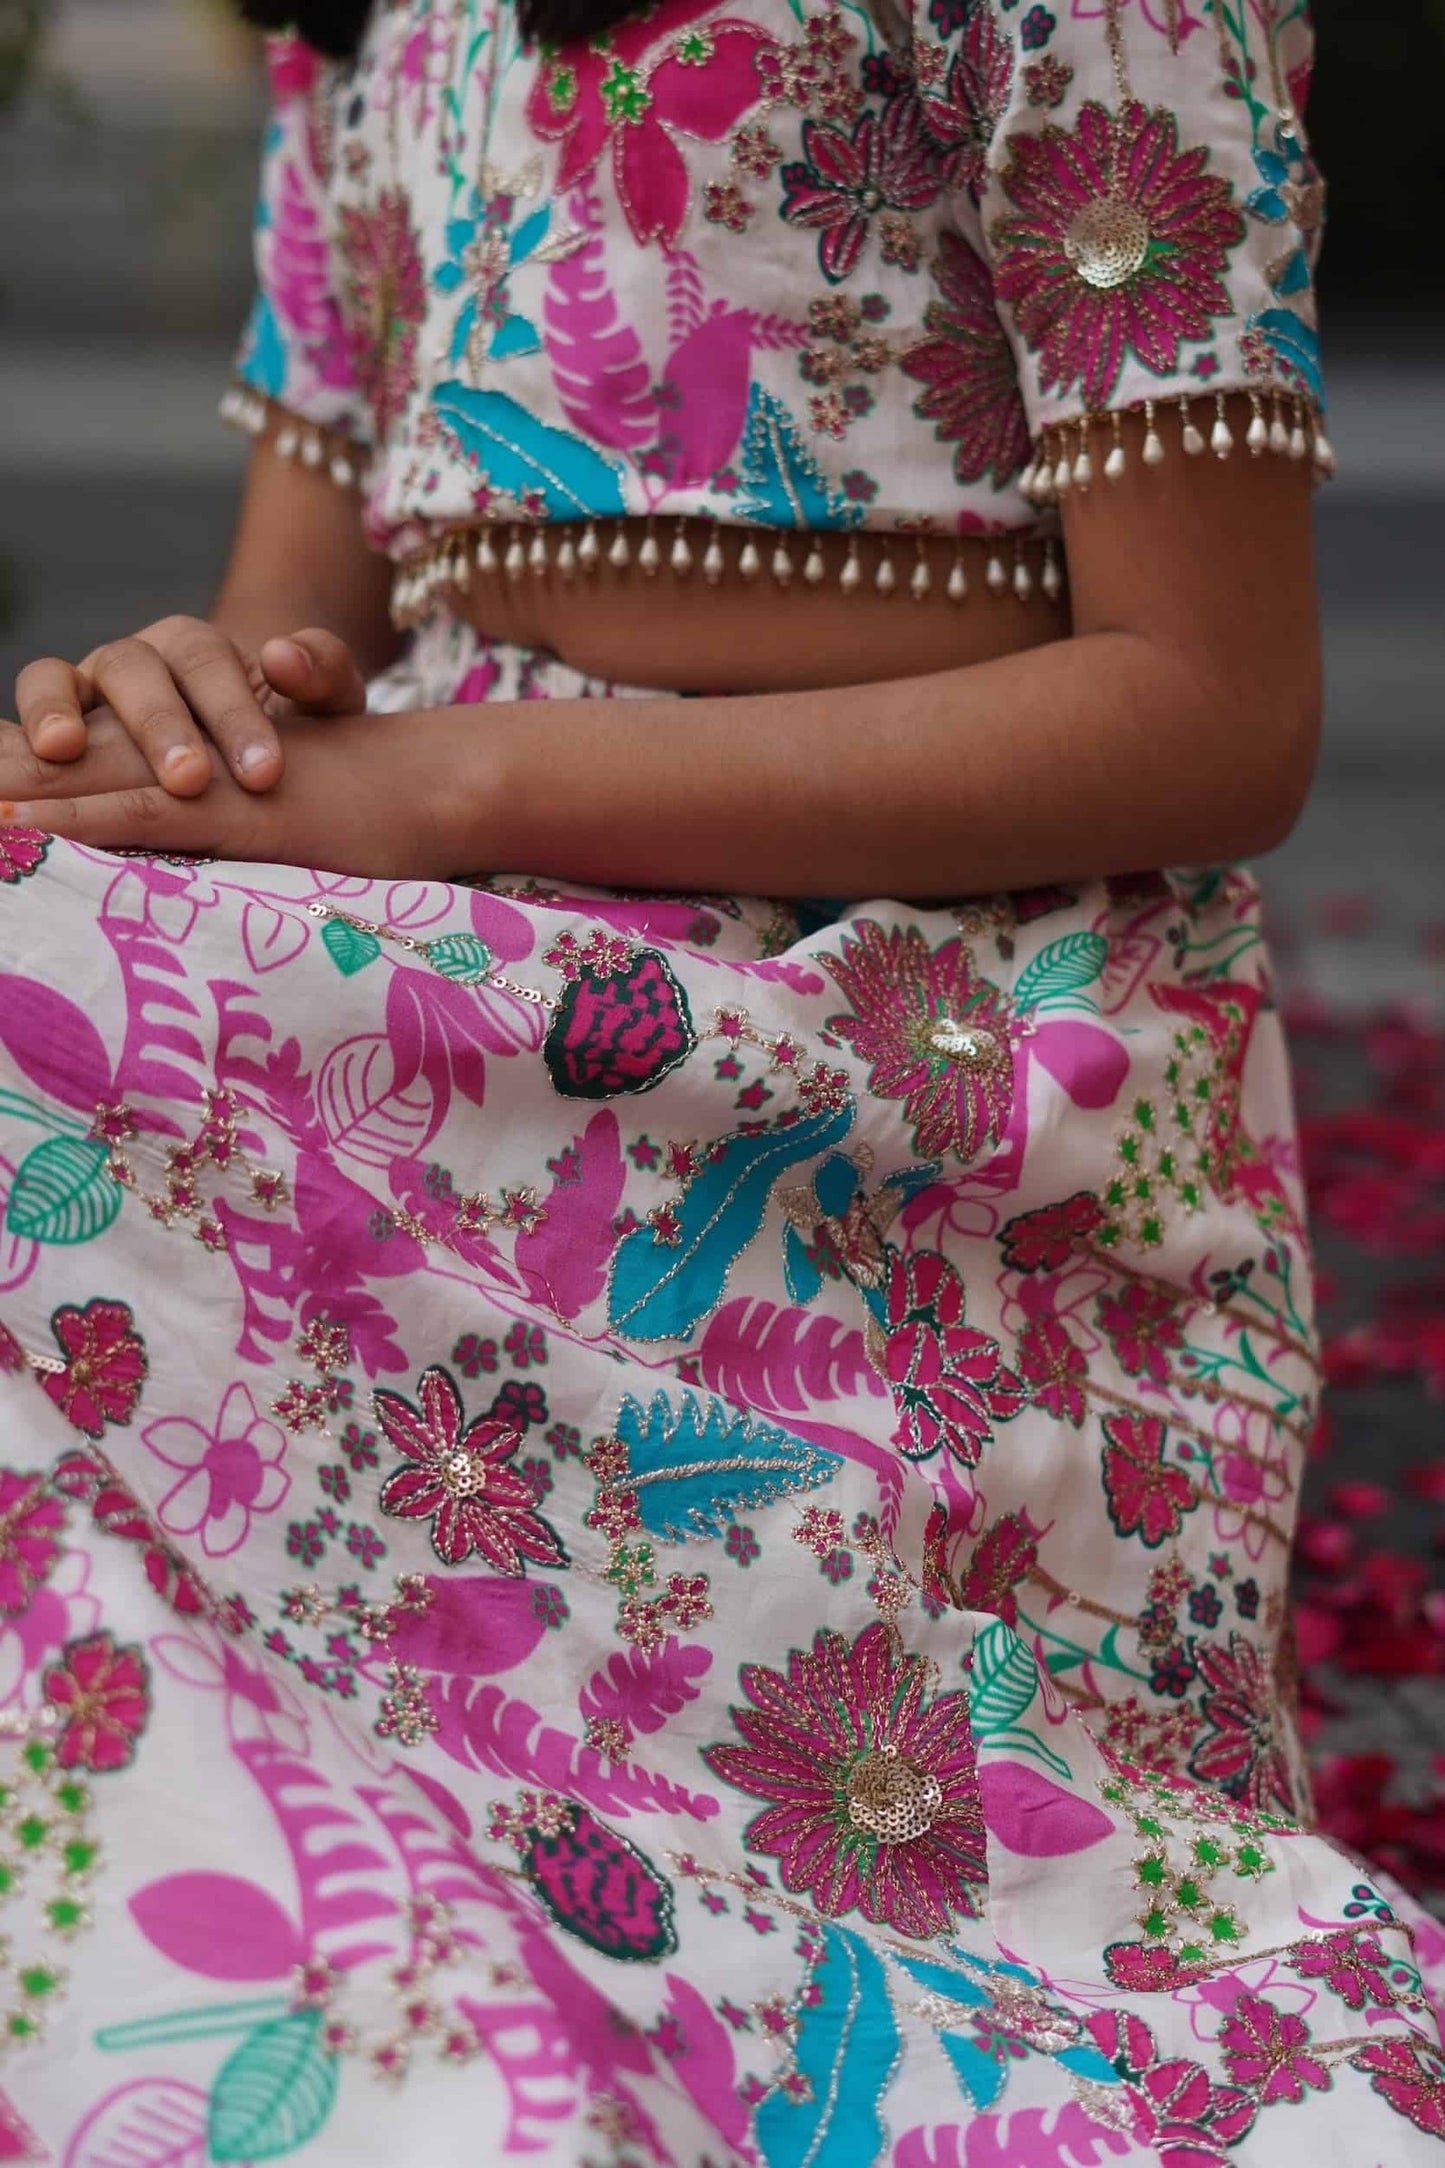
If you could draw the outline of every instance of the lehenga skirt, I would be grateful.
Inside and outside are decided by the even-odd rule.
[[[1445,2128],[1445,2071],[1425,1976],[1445,1946],[1434,1923],[1314,1833],[1292,1716],[1286,1576],[1297,1485],[1318,1383],[1288,1077],[1252,880],[1236,870],[1151,875],[932,905],[616,894],[510,875],[455,886],[108,854],[0,831],[0,2157],[77,2168],[658,2163],[674,2168],[1071,2168],[1101,2161],[1201,2168],[1433,2163]],[[374,692],[377,706],[626,693],[438,623]]]

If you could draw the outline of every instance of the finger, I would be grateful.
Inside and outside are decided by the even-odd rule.
[[[56,657],[37,659],[22,670],[16,682],[17,718],[32,751],[43,759],[64,762],[78,758],[86,750],[87,734],[84,712],[86,687],[74,666]]]
[[[306,628],[291,636],[267,641],[261,652],[261,665],[270,684],[304,712],[317,715],[358,714],[366,708],[366,683],[348,646],[334,634],[321,628]]]
[[[192,796],[204,791],[212,776],[211,758],[200,731],[166,663],[151,645],[138,638],[126,638],[98,649],[80,666],[90,677],[98,696],[108,703],[146,757],[154,777],[173,795]]]
[[[215,627],[195,619],[170,618],[148,628],[138,637],[159,654],[197,722],[202,724],[236,779],[247,789],[267,791],[279,781],[284,767],[284,754],[274,724],[258,700],[247,664],[232,641]]]
[[[92,711],[86,718],[88,744],[79,761],[56,762],[36,757],[24,733],[14,725],[0,726],[0,800],[25,800],[113,792],[153,781],[145,756],[106,706]]]
[[[154,782],[110,793],[0,803],[0,825],[31,827],[68,840],[96,847],[205,854],[216,848],[216,816],[209,800],[181,799]]]

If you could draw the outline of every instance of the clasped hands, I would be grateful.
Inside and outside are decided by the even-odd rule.
[[[0,723],[0,825],[31,826],[90,846],[262,861],[385,877],[443,878],[463,870],[454,836],[455,789],[447,789],[447,734],[457,730],[447,710],[391,716],[367,715],[365,682],[348,648],[334,634],[314,629],[267,642],[255,655],[200,619],[172,618],[96,651],[78,666],[51,658],[29,664],[16,683],[17,723]]]

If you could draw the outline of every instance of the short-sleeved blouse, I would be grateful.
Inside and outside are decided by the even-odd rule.
[[[911,0],[911,9],[798,0],[661,0],[594,42],[529,51],[507,0],[379,0],[357,62],[331,66],[290,38],[271,41],[274,108],[256,239],[261,286],[230,411],[256,425],[261,397],[293,412],[284,447],[364,475],[371,539],[400,558],[440,530],[476,522],[698,515],[741,526],[1019,535],[1038,526],[1060,481],[1107,468],[1113,415],[1149,403],[1154,457],[1314,449],[1324,463],[1312,278],[1323,200],[1301,121],[1313,40],[1302,0]],[[1254,394],[1254,421],[1229,408],[1234,392]]]

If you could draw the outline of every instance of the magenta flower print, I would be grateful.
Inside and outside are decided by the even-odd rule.
[[[419,1380],[419,1407],[389,1390],[378,1389],[372,1397],[376,1416],[390,1444],[405,1456],[404,1463],[387,1477],[380,1494],[381,1510],[399,1519],[429,1519],[433,1549],[443,1564],[456,1566],[474,1552],[505,1575],[522,1576],[527,1561],[556,1566],[569,1562],[560,1539],[535,1508],[536,1492],[524,1472],[511,1464],[524,1441],[524,1432],[494,1414],[466,1421],[455,1384],[446,1370],[434,1365]]]
[[[1219,2032],[1227,2073],[1236,2084],[1253,2092],[1264,2107],[1279,2102],[1300,2103],[1308,2090],[1329,2091],[1332,2081],[1329,2069],[1308,2051],[1311,2033],[1303,2018],[1293,2012],[1283,2012],[1259,1995],[1246,1993],[1239,1996],[1233,2014],[1224,2020]]]
[[[419,241],[412,224],[409,201],[401,189],[386,189],[367,208],[342,207],[340,244],[346,267],[346,336],[356,379],[372,411],[378,433],[384,436],[404,411],[415,383],[417,335],[426,313],[426,286]]]
[[[981,259],[958,234],[942,231],[934,272],[936,293],[923,312],[926,337],[910,347],[902,362],[905,373],[927,387],[913,407],[919,417],[934,422],[938,439],[954,446],[953,470],[959,483],[973,483],[989,475],[1000,487],[1025,463],[1030,441],[1027,418],[1020,393],[1012,348],[995,309],[990,274]]]
[[[156,1512],[164,1529],[177,1536],[197,1536],[207,1557],[231,1556],[246,1542],[253,1516],[267,1515],[280,1507],[291,1489],[290,1478],[281,1466],[288,1445],[284,1430],[262,1416],[248,1387],[236,1383],[225,1392],[211,1429],[185,1416],[166,1416],[153,1421],[142,1429],[142,1441],[159,1460],[179,1472],[179,1479],[160,1501]]]
[[[920,210],[936,200],[943,185],[938,154],[922,127],[918,100],[906,94],[891,98],[881,113],[866,111],[850,130],[810,119],[802,127],[802,160],[783,166],[782,216],[793,224],[820,231],[819,260],[824,276],[833,284],[848,278],[857,266],[875,216],[884,211]]]
[[[23,1615],[35,1590],[48,1578],[58,1558],[65,1517],[63,1502],[48,1490],[46,1475],[39,1470],[0,1469],[0,1618]]]
[[[1191,1755],[1189,1772],[1252,1810],[1294,1813],[1294,1799],[1277,1716],[1279,1692],[1259,1648],[1236,1630],[1226,1646],[1196,1643],[1195,1658],[1202,1687],[1201,1709],[1207,1728]]]
[[[0,884],[14,885],[36,871],[47,855],[50,839],[41,831],[32,828],[0,826]]]
[[[1013,136],[1000,181],[1013,207],[991,226],[996,294],[1012,308],[1022,336],[1038,361],[1041,389],[1066,394],[1078,387],[1091,409],[1106,406],[1131,355],[1160,377],[1179,370],[1181,344],[1210,337],[1214,319],[1231,313],[1232,302],[1222,273],[1246,229],[1229,181],[1208,172],[1209,147],[1180,148],[1176,115],[1129,101],[1115,114],[1097,100],[1084,104],[1072,132],[1054,126]]]
[[[752,23],[710,18],[718,0],[662,0],[662,4],[619,25],[606,38],[568,44],[542,62],[525,106],[528,126],[541,141],[562,143],[554,184],[557,194],[576,185],[608,154],[617,198],[635,242],[676,248],[688,213],[692,187],[681,141],[721,142],[763,98],[758,56],[773,49],[773,41]]]
[[[1120,1412],[1104,1417],[1102,1428],[1107,1441],[1101,1459],[1101,1472],[1110,1520],[1119,1536],[1138,1535],[1145,1547],[1154,1548],[1179,1534],[1185,1514],[1194,1510],[1199,1500],[1188,1474],[1166,1462],[1167,1427],[1163,1418]]]
[[[1302,1979],[1323,1979],[1331,1989],[1350,2009],[1358,2011],[1370,2007],[1389,2009],[1396,2001],[1388,1976],[1391,1961],[1374,1933],[1361,1933],[1343,1929],[1301,1945],[1290,1960],[1292,1968]]]
[[[149,1675],[142,1652],[138,1647],[118,1646],[108,1631],[69,1644],[44,1677],[46,1699],[62,1720],[55,1742],[56,1759],[61,1768],[104,1772],[124,1768],[132,1758],[136,1741],[144,1727],[149,1710]]]
[[[1171,1294],[1140,1281],[1129,1281],[1119,1293],[1101,1293],[1097,1306],[1098,1321],[1123,1369],[1130,1377],[1146,1377],[1157,1385],[1168,1385],[1171,1372],[1170,1351],[1182,1346],[1183,1334],[1178,1319],[1178,1299]]]
[[[1028,1402],[1021,1380],[1003,1364],[999,1343],[964,1322],[964,1283],[952,1264],[938,1252],[924,1251],[894,1258],[887,1288],[886,1370],[899,1414],[893,1443],[907,1459],[926,1459],[945,1447],[965,1466],[975,1466],[992,1437],[994,1422],[1012,1419]]]
[[[1018,1338],[1018,1368],[1034,1403],[1056,1419],[1081,1428],[1087,1413],[1084,1385],[1089,1369],[1084,1352],[1073,1340],[1063,1322],[1054,1314],[1042,1313],[1028,1321]]]
[[[865,1919],[919,1939],[948,1932],[955,1916],[977,1917],[976,1891],[985,1875],[984,1839],[966,1697],[960,1690],[928,1697],[929,1667],[920,1656],[901,1651],[883,1623],[873,1623],[850,1642],[833,1631],[818,1632],[810,1649],[790,1651],[785,1673],[750,1664],[740,1674],[747,1705],[730,1710],[740,1740],[707,1748],[703,1757],[718,1778],[767,1803],[748,1825],[743,1841],[756,1853],[779,1860],[783,1887],[832,1917],[859,1910]]]
[[[944,155],[946,185],[979,196],[994,135],[1007,110],[1013,81],[1013,41],[999,26],[992,7],[973,7],[943,69],[941,47],[921,44],[916,51],[923,122]]]
[[[41,1386],[72,1426],[93,1440],[99,1440],[108,1424],[128,1425],[148,1371],[143,1340],[132,1329],[134,1316],[127,1304],[97,1298],[81,1308],[66,1306],[55,1311],[51,1328],[66,1360],[64,1370],[43,1375]]]
[[[867,1088],[877,1096],[904,1100],[904,1117],[915,1127],[915,1149],[923,1159],[949,1153],[967,1163],[1001,1138],[1012,1106],[1014,1077],[1007,997],[991,982],[975,974],[970,951],[960,938],[932,950],[917,927],[885,929],[875,921],[861,920],[858,941],[843,940],[840,954],[823,960],[854,1012],[829,1018],[829,1028],[848,1041],[859,1058],[872,1064]]]
[[[1397,2038],[1375,2040],[1353,2056],[1354,2067],[1368,2075],[1372,2088],[1398,2112],[1426,2133],[1445,2139],[1445,2061],[1426,2040]]]

